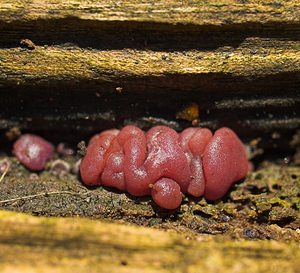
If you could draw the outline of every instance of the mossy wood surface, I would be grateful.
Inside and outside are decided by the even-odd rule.
[[[275,130],[287,136],[300,125],[300,97],[299,93],[300,63],[300,1],[180,1],[70,1],[24,1],[3,0],[0,5],[0,110],[0,128],[5,129],[15,126],[28,130],[74,130],[81,134],[134,122],[144,128],[161,122],[179,130],[189,125],[186,121],[175,119],[177,111],[191,102],[199,103],[201,124],[215,129],[221,126],[230,126],[243,136],[255,137],[263,133],[266,140]],[[20,40],[29,38],[35,45],[35,49],[20,48]],[[288,142],[288,136],[283,138]]]
[[[77,219],[39,218],[22,214],[0,211],[0,218],[1,231],[0,238],[0,252],[1,258],[0,271],[5,272],[208,272],[266,272],[287,273],[298,272],[300,257],[299,245],[295,243],[286,244],[278,242],[262,241],[249,241],[241,240],[233,242],[223,239],[206,236],[191,236],[174,232],[167,232],[151,229],[90,220]]]

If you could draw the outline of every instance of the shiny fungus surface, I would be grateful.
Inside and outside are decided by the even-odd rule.
[[[216,131],[214,135],[208,128],[189,128],[179,133],[166,126],[156,126],[145,132],[135,126],[129,125],[120,130],[108,130],[94,136],[89,142],[86,153],[80,165],[80,171],[83,182],[88,185],[102,185],[116,188],[122,191],[126,191],[135,196],[151,195],[155,203],[159,206],[166,209],[174,209],[181,205],[182,194],[189,194],[196,197],[203,196],[209,200],[215,200],[221,198],[228,190],[232,184],[246,176],[248,171],[248,162],[243,144],[232,130],[228,128],[222,128]]]
[[[14,143],[13,148],[13,152],[19,161],[25,166],[29,169],[35,171],[42,171],[45,167],[47,162],[53,158],[54,152],[54,148],[52,144],[41,137],[31,134],[24,134]]]

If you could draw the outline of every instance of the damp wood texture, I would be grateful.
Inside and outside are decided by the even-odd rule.
[[[30,272],[141,272],[142,267],[144,272],[205,272],[209,270],[213,272],[231,272],[236,269],[240,272],[281,272],[288,273],[297,272],[299,267],[300,253],[299,248],[296,243],[287,244],[278,242],[264,241],[247,241],[243,240],[232,242],[225,239],[219,239],[208,236],[193,236],[127,225],[119,225],[111,223],[79,219],[65,219],[37,217],[8,212],[0,212],[0,223],[2,227],[0,241],[0,247],[1,261],[0,268],[2,272]]]
[[[221,126],[230,126],[243,136],[257,136],[262,133],[266,139],[276,130],[286,136],[285,141],[300,124],[300,100],[299,91],[300,63],[300,6],[298,1],[191,1],[180,3],[176,1],[109,1],[21,1],[3,0],[0,6],[0,103],[1,110],[0,129],[16,126],[26,130],[74,130],[79,133],[89,133],[106,128],[134,122],[144,129],[160,122],[179,130],[188,126],[189,122],[176,118],[176,112],[193,101],[199,105],[202,125],[215,129]]]

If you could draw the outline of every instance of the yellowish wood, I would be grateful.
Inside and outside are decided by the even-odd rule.
[[[83,79],[104,81],[108,81],[126,76],[160,76],[172,74],[201,74],[220,73],[226,76],[263,76],[287,72],[296,72],[300,71],[300,44],[296,44],[295,49],[273,49],[268,51],[268,54],[248,54],[238,49],[232,53],[224,54],[217,52],[190,52],[190,54],[179,52],[168,53],[147,51],[127,50],[115,50],[94,52],[89,50],[83,50],[77,49],[69,50],[56,47],[37,47],[34,51],[23,50],[19,48],[11,49],[0,49],[0,83],[6,84],[12,82],[19,84],[25,83],[36,84],[43,79],[48,81],[70,79]],[[162,57],[167,55],[167,61]]]
[[[282,272],[287,273],[294,272],[299,267],[300,255],[299,245],[295,243],[286,244],[273,241],[231,241],[218,237],[214,238],[207,236],[191,236],[135,226],[74,218],[50,218],[36,217],[10,212],[0,211],[0,223],[1,227],[0,240],[1,272],[116,272],[249,272]]]
[[[201,25],[213,25],[218,26],[233,23],[239,24],[244,23],[258,23],[260,24],[274,22],[299,22],[300,14],[300,4],[298,0],[292,0],[288,1],[280,0],[275,1],[271,0],[264,1],[260,0],[250,0],[246,1],[238,0],[218,0],[202,1],[198,0],[188,1],[164,0],[155,1],[153,0],[148,1],[126,0],[121,1],[91,0],[70,0],[66,1],[56,0],[36,0],[32,1],[24,0],[2,0],[0,6],[0,19],[8,22],[16,20],[32,20],[48,18],[63,18],[71,16],[86,20],[115,21],[147,21],[169,23],[179,23]]]

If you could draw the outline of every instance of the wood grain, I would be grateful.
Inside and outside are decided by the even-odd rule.
[[[205,272],[209,270],[213,272],[231,272],[235,270],[242,272],[296,272],[299,265],[300,251],[296,243],[286,244],[277,242],[261,241],[246,241],[242,240],[234,242],[213,239],[208,236],[200,236],[192,237],[171,232],[162,231],[126,225],[72,218],[67,219],[35,217],[17,213],[0,211],[1,232],[0,237],[0,247],[1,261],[0,268],[2,272],[100,272],[141,272],[141,267],[146,272]]]
[[[71,0],[63,2],[58,0],[34,1],[16,0],[5,0],[1,2],[0,16],[7,21],[20,20],[31,20],[39,18],[60,18],[69,16],[73,16],[87,20],[125,21],[128,20],[191,24],[200,25],[219,25],[228,24],[228,22],[241,23],[246,23],[255,22],[259,23],[276,22],[292,22],[299,21],[299,2],[295,0],[283,1],[272,1],[250,0],[246,1],[234,0],[210,1],[202,1],[198,0],[177,2],[173,0],[145,1],[111,1],[97,0],[85,1]]]
[[[222,126],[233,127],[244,139],[262,136],[271,149],[279,146],[286,150],[291,137],[300,124],[300,96],[299,92],[300,64],[300,9],[298,1],[240,1],[236,0],[216,1],[155,1],[47,1],[3,0],[0,5],[0,105],[0,129],[5,130],[15,126],[25,130],[44,131],[50,130],[75,131],[83,137],[109,127],[120,127],[129,123],[134,123],[145,129],[156,124],[165,124],[179,130],[189,126],[190,122],[176,119],[176,113],[191,102],[199,104],[201,125],[215,129]],[[274,132],[279,132],[284,140],[274,145],[270,139]],[[21,39],[30,39],[35,45],[33,50],[20,45]]]

